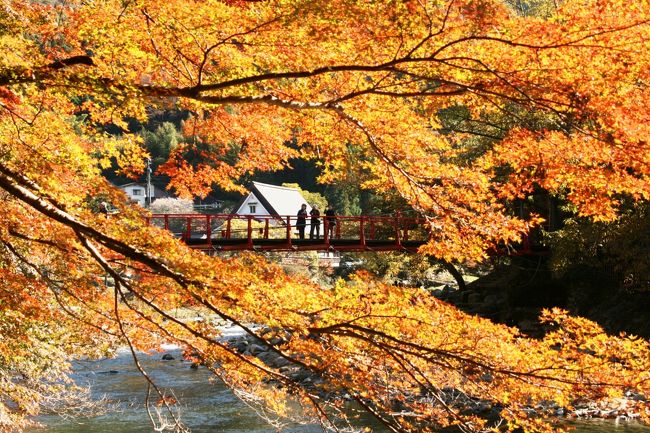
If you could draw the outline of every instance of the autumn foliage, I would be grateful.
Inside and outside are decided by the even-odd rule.
[[[247,324],[260,324],[283,333],[285,342],[272,350],[323,379],[322,392],[345,393],[392,431],[424,431],[455,424],[463,431],[489,431],[492,421],[465,410],[467,401],[480,401],[499,412],[507,430],[552,431],[541,402],[569,408],[579,400],[611,401],[629,391],[649,394],[648,342],[627,336],[608,336],[594,323],[553,310],[543,317],[551,330],[543,340],[531,340],[508,328],[464,314],[420,291],[381,285],[365,274],[327,289],[284,274],[281,269],[252,254],[233,258],[211,257],[188,249],[162,231],[143,225],[143,211],[125,204],[124,197],[102,178],[101,170],[116,162],[124,174],[141,174],[146,156],[139,139],[128,131],[126,118],[146,119],[148,108],[158,107],[190,111],[184,134],[193,138],[176,147],[161,170],[172,178],[170,186],[186,196],[206,194],[214,185],[236,190],[243,176],[287,167],[291,158],[317,159],[324,183],[356,171],[367,189],[398,193],[431,222],[433,237],[421,251],[447,260],[479,260],[495,244],[516,242],[539,219],[522,220],[508,212],[507,203],[540,188],[566,198],[577,214],[600,220],[614,219],[622,199],[650,199],[649,1],[589,0],[562,2],[543,17],[522,17],[498,0],[397,1],[325,0],[214,1],[93,0],[39,1],[3,0],[0,7],[0,168],[0,432],[15,429],[51,395],[60,392],[66,366],[42,355],[53,352],[69,357],[98,354],[119,344],[145,351],[175,341],[234,388],[247,391],[282,416],[287,395],[305,405],[305,414],[332,427],[340,400],[323,400],[316,391],[224,344],[212,319],[229,320],[256,334]],[[193,309],[206,320],[187,324],[167,314],[177,306]],[[94,212],[93,197],[107,197],[120,213],[109,218]],[[450,128],[441,113],[461,107],[469,128]],[[204,163],[192,166],[181,156],[201,142]],[[638,402],[640,415],[649,419],[648,408]],[[270,378],[283,386],[263,386]],[[107,125],[123,133],[108,135]]]

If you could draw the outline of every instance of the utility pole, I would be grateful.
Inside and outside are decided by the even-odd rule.
[[[146,203],[146,207],[150,207],[151,203],[152,196],[151,173],[151,159],[147,157],[146,162]]]

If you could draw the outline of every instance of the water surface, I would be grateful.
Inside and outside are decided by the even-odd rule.
[[[181,403],[181,419],[195,433],[276,433],[275,428],[269,426],[250,408],[237,399],[221,382],[214,380],[214,376],[204,368],[192,369],[189,362],[182,361],[179,350],[168,351],[175,360],[162,361],[162,354],[141,357],[141,362],[159,386],[172,389],[176,397]],[[152,428],[144,408],[146,382],[134,365],[130,354],[124,352],[114,359],[80,362],[75,365],[75,379],[78,383],[90,385],[95,398],[105,397],[119,409],[100,416],[73,420],[52,416],[42,416],[37,420],[46,426],[33,433],[152,433]],[[575,422],[576,433],[650,433],[650,427],[635,423],[595,420]],[[317,426],[290,426],[285,431],[290,432],[310,433],[323,431]]]

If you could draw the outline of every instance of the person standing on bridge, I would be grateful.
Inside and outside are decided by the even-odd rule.
[[[314,239],[314,232],[315,234],[315,238],[318,239],[320,235],[320,212],[315,204],[310,212],[311,218],[310,239]]]
[[[327,234],[329,239],[332,239],[334,235],[335,229],[336,223],[337,225],[335,211],[331,205],[328,206],[325,212],[325,218]]]
[[[302,204],[301,209],[298,211],[297,216],[297,220],[296,225],[299,235],[299,239],[304,239],[306,223],[307,211],[307,206],[306,204]]]

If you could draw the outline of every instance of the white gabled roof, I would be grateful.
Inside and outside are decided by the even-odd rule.
[[[312,208],[302,195],[298,189],[261,183],[259,182],[253,182],[253,192],[257,195],[258,193],[263,196],[258,198],[262,202],[266,201],[273,209],[268,209],[270,213],[274,212],[281,216],[290,215],[296,215],[302,204],[307,204],[308,211]]]

